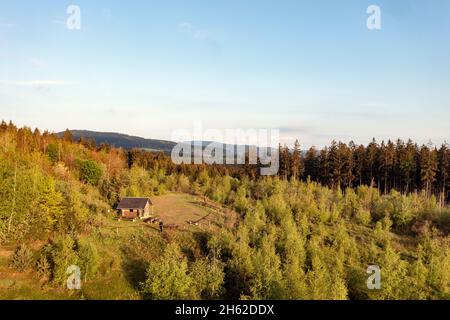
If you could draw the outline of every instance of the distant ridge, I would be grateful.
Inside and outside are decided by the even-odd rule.
[[[78,140],[81,138],[90,139],[94,139],[97,145],[103,143],[107,143],[112,146],[129,150],[135,148],[151,151],[162,152],[169,154],[171,154],[172,150],[177,144],[176,142],[164,140],[150,139],[118,133],[110,132],[100,132],[85,130],[70,130],[73,136],[74,140]],[[227,151],[234,150],[237,155],[243,156],[249,149],[249,145],[241,145],[245,149],[238,152],[237,145],[218,143],[223,146],[223,154],[226,155]],[[201,145],[203,149],[213,141],[184,141],[183,144],[187,146]],[[55,134],[60,137],[64,136],[64,132],[59,132]],[[194,150],[192,150],[192,155],[196,154]],[[261,148],[257,147],[257,151]]]
[[[127,150],[135,148],[146,149],[150,151],[161,151],[166,153],[170,153],[173,148],[176,144],[175,142],[163,140],[150,139],[118,133],[110,132],[100,132],[84,130],[70,130],[75,140],[79,140],[81,138],[90,139],[94,139],[97,145],[103,143],[107,143],[112,146],[127,149]],[[56,135],[62,137],[64,132],[60,132]]]

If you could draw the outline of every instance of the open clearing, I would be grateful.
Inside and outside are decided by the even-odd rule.
[[[210,201],[205,202],[204,200],[198,197],[186,194],[174,193],[150,198],[154,206],[154,215],[160,218],[165,225],[176,225],[183,228],[189,225],[188,221],[193,222],[195,226],[202,227],[215,227],[232,226],[235,222],[237,217],[236,213],[219,206]]]

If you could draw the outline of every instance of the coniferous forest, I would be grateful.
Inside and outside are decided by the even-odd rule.
[[[258,166],[174,165],[168,155],[135,149],[126,151],[85,139],[75,141],[69,130],[63,136],[2,122],[0,126],[0,277],[0,299],[257,299],[450,299],[450,210],[448,206],[450,181],[449,146],[418,145],[411,141],[373,141],[366,146],[332,141],[326,148],[303,151],[298,141],[293,149],[280,145],[280,168],[278,176],[268,177],[258,176]],[[149,197],[156,200],[166,195],[205,207],[215,217],[213,223],[181,224],[161,231],[146,223],[118,221],[115,209],[121,197]],[[66,289],[67,269],[72,265],[80,266],[83,285],[79,291]],[[381,289],[369,290],[367,268],[373,264],[381,268]]]
[[[352,142],[348,144],[332,141],[329,147],[319,150],[312,147],[302,157],[298,140],[295,145],[294,150],[290,150],[286,147],[280,147],[281,163],[280,176],[285,179],[310,179],[332,188],[350,188],[365,185],[376,187],[380,193],[387,194],[393,190],[406,194],[416,192],[425,192],[428,197],[434,195],[439,198],[441,206],[449,197],[448,187],[449,183],[449,157],[450,151],[447,143],[442,144],[439,148],[430,144],[419,146],[411,140],[405,142],[399,139],[395,143],[391,141],[377,143],[374,139],[368,146],[358,145]]]

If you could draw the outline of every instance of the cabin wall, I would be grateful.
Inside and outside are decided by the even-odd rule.
[[[146,217],[150,215],[150,205],[148,202],[144,209],[144,217]]]
[[[132,213],[129,209],[123,209],[121,210],[122,216],[122,217],[130,219],[133,219],[138,217],[138,212],[139,211],[135,210],[134,209]]]

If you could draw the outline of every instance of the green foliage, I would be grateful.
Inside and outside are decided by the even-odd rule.
[[[62,235],[55,241],[52,247],[51,252],[51,257],[52,261],[53,269],[52,277],[54,282],[59,285],[65,285],[67,278],[67,268],[72,265],[77,265],[78,261],[78,257],[76,252],[75,241],[71,236],[67,235]]]
[[[390,195],[390,202],[392,206],[391,210],[389,212],[392,218],[395,228],[401,229],[405,227],[412,221],[413,215],[412,203],[406,198],[401,196],[398,192],[394,191]]]
[[[426,234],[421,241],[421,245],[419,248],[419,254],[418,261],[422,264],[427,268],[426,279],[426,283],[439,293],[441,298],[445,298],[444,294],[450,292],[450,252],[449,239],[440,240],[432,237],[430,234]],[[421,274],[425,277],[425,272]]]
[[[82,229],[86,226],[91,212],[95,212],[95,209],[92,204],[89,208],[85,205],[88,203],[83,202],[83,195],[76,187],[69,184],[64,184],[60,186],[62,192],[63,198],[64,213],[61,218],[60,224],[60,230],[64,230],[70,232],[74,232]]]
[[[316,300],[346,300],[348,294],[346,285],[342,273],[342,269],[343,261],[338,258],[340,257],[328,257],[325,249],[321,245],[318,238],[313,238],[309,245],[309,253],[311,264],[311,270],[307,275],[307,282],[309,286],[310,294],[310,298]],[[327,262],[327,257],[332,259],[331,261]]]
[[[42,184],[39,186],[40,190],[40,196],[37,201],[38,210],[43,220],[45,230],[51,231],[61,219],[63,214],[63,209],[62,204],[63,198],[61,194],[55,190],[55,182],[52,178],[48,177],[43,179]]]
[[[52,143],[48,145],[46,154],[52,163],[57,163],[55,162],[59,161],[60,155],[60,150],[59,145],[55,143]]]
[[[222,264],[219,260],[215,259],[203,258],[194,260],[196,261],[191,265],[190,277],[195,281],[191,288],[197,292],[193,295],[197,298],[212,299],[219,298],[223,292],[224,273]]]
[[[237,211],[241,213],[245,213],[249,206],[249,201],[247,198],[247,192],[245,188],[243,187],[239,187],[236,193],[234,201],[234,206]]]
[[[189,178],[182,174],[178,176],[177,187],[177,191],[182,192],[189,193],[191,190]]]
[[[77,252],[78,258],[78,264],[81,270],[82,275],[85,281],[94,277],[98,271],[100,263],[100,258],[97,249],[93,243],[85,240],[83,240],[78,242],[78,248]]]
[[[355,216],[356,222],[363,225],[368,225],[371,221],[371,215],[370,211],[362,208],[361,208],[356,211]]]
[[[147,270],[147,279],[142,284],[142,292],[147,295],[152,299],[161,300],[186,299],[190,297],[191,293],[189,289],[193,280],[188,273],[188,266],[187,259],[182,254],[178,245],[173,243],[168,245],[162,257],[150,264]]]
[[[408,299],[409,293],[407,278],[407,262],[401,259],[399,254],[389,245],[388,245],[381,256],[378,264],[381,270],[381,290],[372,290],[370,295],[377,299],[389,300],[396,299]]]
[[[246,227],[248,231],[249,235],[249,242],[254,246],[258,245],[261,238],[265,230],[266,225],[266,221],[265,210],[262,204],[258,201],[254,209],[250,209],[246,214],[243,223]]]
[[[79,177],[82,182],[90,184],[94,186],[98,185],[102,176],[102,169],[97,162],[96,162],[92,160],[80,160],[78,161],[79,173]]]
[[[282,296],[282,277],[280,257],[277,255],[275,250],[274,235],[273,234],[262,237],[261,248],[252,256],[253,270],[254,270],[252,279],[250,282],[250,287],[251,297],[254,299],[280,299]]]

